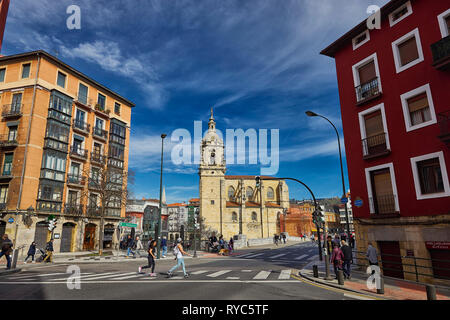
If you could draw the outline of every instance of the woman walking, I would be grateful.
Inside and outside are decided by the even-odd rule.
[[[330,262],[333,263],[334,270],[336,277],[337,280],[338,278],[338,271],[341,270],[343,265],[344,255],[342,251],[338,246],[337,244],[333,243],[333,249],[331,258]]]
[[[182,242],[181,244],[182,240],[183,239],[179,238],[177,240],[177,244],[174,249],[173,251],[176,256],[177,264],[169,270],[167,275],[169,279],[173,275],[173,271],[177,269],[180,266],[182,266],[185,279],[189,277],[188,273],[186,273],[184,259],[183,255],[190,255],[183,250]]]
[[[36,243],[33,241],[30,246],[27,254],[27,257],[26,257],[24,262],[27,263],[28,258],[31,257],[32,261],[32,263],[35,263],[34,259],[36,251]]]
[[[156,275],[156,273],[154,273],[155,266],[156,252],[156,240],[152,240],[150,243],[148,251],[148,264],[147,266],[139,267],[138,270],[139,273],[142,273],[142,269],[152,268],[151,269],[151,271],[150,276],[155,277]]]

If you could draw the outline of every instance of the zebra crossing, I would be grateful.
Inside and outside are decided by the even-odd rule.
[[[74,279],[78,279],[82,282],[86,283],[100,281],[116,282],[134,280],[150,281],[155,279],[168,281],[184,279],[182,271],[180,271],[170,278],[166,278],[165,273],[160,273],[155,277],[151,277],[147,274],[134,272],[113,272],[91,273],[81,273],[77,278],[73,275],[65,273],[38,274],[18,275],[14,275],[1,279],[1,282],[5,281],[14,283],[43,282],[62,283],[66,282],[69,278]],[[189,278],[185,281],[194,280],[230,280],[239,281],[258,280],[262,281],[267,280],[290,280],[293,270],[289,269],[279,270],[217,270],[202,269],[189,272]]]
[[[236,256],[237,258],[242,259],[255,259],[268,260],[275,261],[273,260],[286,261],[307,261],[311,260],[316,259],[318,255],[316,248],[310,250],[306,250],[301,254],[294,252],[277,253],[265,252],[261,253],[255,252],[243,254]]]

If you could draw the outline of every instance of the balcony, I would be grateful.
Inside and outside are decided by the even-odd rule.
[[[363,152],[363,159],[367,160],[370,159],[383,156],[390,154],[391,151],[387,148],[386,139],[386,133],[383,133],[378,135],[367,138],[362,140]]]
[[[2,171],[0,173],[0,182],[8,182],[13,178],[12,171],[12,165],[10,165],[5,167],[4,167]]]
[[[48,148],[54,150],[66,153],[67,155],[68,149],[68,144],[58,141],[47,138],[46,137],[44,144],[44,148]]]
[[[68,203],[64,205],[64,213],[65,215],[76,216],[82,216],[84,213],[84,206],[82,205]]]
[[[90,124],[87,123],[83,121],[76,119],[74,119],[73,122],[73,130],[79,132],[83,134],[87,134],[88,136],[90,129]]]
[[[108,135],[108,131],[102,129],[95,126],[94,126],[92,130],[93,137],[101,140],[105,142],[107,141]]]
[[[118,159],[113,157],[109,157],[108,160],[108,166],[119,169],[123,169],[124,167],[124,163],[123,159]]]
[[[384,195],[380,195],[375,197],[369,197],[370,206],[372,211],[373,212],[379,217],[395,217],[399,216],[399,214],[396,209],[396,195],[392,194],[388,194]]]
[[[12,149],[17,147],[18,146],[18,142],[16,139],[16,137],[11,137],[8,135],[0,135],[0,148],[7,149]]]
[[[102,116],[106,118],[109,118],[110,110],[106,110],[105,106],[103,106],[97,103],[94,108],[95,113],[98,115]]]
[[[450,147],[450,110],[445,112],[444,112],[437,115],[438,120],[438,124],[440,128],[440,132],[439,139],[445,143]]]
[[[62,202],[58,201],[54,201],[42,199],[39,199],[38,198],[36,207],[37,211],[50,212],[54,213],[61,212],[62,208]]]
[[[121,218],[121,208],[119,207],[120,208],[111,207],[107,207],[105,211],[105,215],[106,217],[115,218]]]
[[[357,100],[357,105],[359,106],[375,99],[381,96],[381,92],[379,88],[379,81],[378,77],[377,77],[367,82],[360,85],[355,88],[356,92]]]
[[[2,116],[5,118],[17,118],[22,116],[22,114],[23,104],[19,104],[15,103],[17,104],[11,104],[3,105],[3,107]]]
[[[91,152],[91,161],[92,163],[102,165],[102,166],[106,164],[106,156],[101,154],[97,152]]]
[[[71,146],[70,151],[70,156],[77,159],[84,161],[86,161],[88,156],[88,150],[79,148],[80,147],[75,146]]]
[[[101,181],[97,178],[98,179],[89,178],[88,188],[92,190],[100,190],[101,188]]]
[[[67,176],[67,184],[70,185],[78,187],[82,187],[84,186],[86,181],[85,180],[84,176],[80,175],[72,174],[69,173]]]
[[[102,212],[102,208],[98,206],[93,206],[89,205],[87,208],[87,216],[92,217],[101,217]]]
[[[432,64],[436,69],[444,71],[445,70],[449,70],[450,68],[450,36],[448,36],[431,45],[431,49],[433,57],[433,64]]]
[[[84,94],[78,92],[76,98],[75,97],[75,102],[79,105],[88,109],[91,111],[91,108],[93,104],[93,100],[90,98],[89,98]]]
[[[41,169],[41,173],[40,178],[43,179],[53,180],[55,181],[64,182],[65,180],[65,172],[53,170],[51,169],[42,168],[44,169]]]

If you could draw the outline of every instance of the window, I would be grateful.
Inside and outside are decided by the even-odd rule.
[[[47,128],[46,137],[49,137],[62,142],[67,143],[69,142],[69,137],[70,127],[59,122],[55,121],[51,119],[47,119]]]
[[[29,63],[22,65],[22,79],[28,78],[30,75],[31,64]]]
[[[18,112],[21,110],[22,102],[22,93],[15,93],[17,94],[13,94],[12,98],[11,111],[12,112]]]
[[[88,92],[88,87],[81,83],[79,83],[78,97],[78,101],[86,105],[87,104]]]
[[[402,95],[401,96],[402,105],[406,128],[407,132],[414,130],[433,124],[437,122],[434,107],[430,86],[431,85],[427,84]]]
[[[215,204],[214,200],[211,200],[211,205],[214,205]]]
[[[228,197],[230,201],[234,201],[234,198],[235,190],[233,186],[230,186],[228,189]]]
[[[59,186],[57,185],[53,185],[41,184],[39,190],[39,196],[38,194],[39,199],[45,200],[56,201],[62,201],[63,185]]]
[[[96,118],[95,123],[95,128],[100,129],[102,129],[103,131],[104,127],[104,122],[105,124],[104,120],[100,119],[101,118]]]
[[[258,218],[257,220],[257,213],[256,212],[252,212],[251,216],[252,222],[257,222]]]
[[[106,98],[105,96],[99,93],[98,94],[98,99],[97,103],[99,107],[101,110],[105,110]]]
[[[85,129],[85,126],[86,112],[83,111],[79,109],[76,109],[75,124],[74,122],[75,127],[79,128],[83,130]]]
[[[369,30],[367,30],[365,31],[353,39],[353,50],[355,50],[360,47],[364,44],[370,40],[370,34]]]
[[[8,190],[8,186],[7,185],[4,185],[0,186],[0,203],[5,204],[7,203]]]
[[[114,108],[114,112],[118,115],[120,115],[121,106],[120,104],[116,102]]]
[[[102,145],[98,143],[94,142],[93,151],[95,155],[101,155]]]
[[[67,76],[61,72],[59,71],[58,70],[57,81],[57,85],[63,88],[65,88],[66,84],[66,78]]]
[[[2,176],[10,176],[12,172],[12,171],[13,153],[6,153],[4,157],[3,172]]]
[[[8,141],[16,141],[17,137],[17,134],[18,126],[10,126],[9,129],[8,137]]]
[[[90,194],[89,197],[89,207],[92,208],[96,208],[97,206],[97,198],[98,198],[96,194]]]
[[[249,201],[252,197],[253,195],[253,189],[249,186],[248,188],[247,186],[246,192],[246,196]]]
[[[374,97],[378,96],[382,91],[380,75],[378,66],[378,62],[376,53],[359,62],[352,67],[354,80],[354,83],[356,90],[357,103],[362,102]]]
[[[366,181],[369,199],[370,213],[375,214],[391,214],[399,211],[399,206],[397,194],[396,182],[393,164],[389,163],[378,166],[365,169],[366,177]]]
[[[72,113],[72,100],[66,96],[65,96],[61,94],[56,91],[53,91],[51,96],[50,99],[50,108],[54,109],[67,115],[71,115]]]
[[[270,200],[274,199],[274,191],[272,187],[269,187],[267,193],[267,198]]]
[[[412,7],[410,1],[408,1],[408,2],[401,6],[389,15],[390,26],[392,27],[393,26],[404,19],[408,16],[412,14]]]
[[[380,155],[390,150],[390,146],[388,136],[385,112],[384,109],[384,103],[359,113],[359,121],[362,141],[363,153],[364,157]]]
[[[6,70],[6,68],[2,68],[1,70],[0,68],[0,82],[4,82],[5,78]]]
[[[74,137],[73,142],[73,150],[74,150],[78,153],[84,152],[81,150],[84,148],[82,148],[84,140],[81,139],[77,137]]]
[[[91,170],[91,177],[92,181],[96,184],[99,184],[100,180],[100,169],[92,167]]]
[[[442,36],[442,38],[444,38],[450,35],[450,9],[447,10],[438,16],[438,20],[440,29]]]
[[[78,192],[77,191],[69,190],[68,195],[68,199],[67,203],[71,205],[76,205],[77,203],[78,196]]]
[[[411,158],[411,162],[417,198],[418,200],[450,196],[450,189],[443,151],[440,152],[434,153],[417,157]]]
[[[43,168],[57,171],[61,172],[65,172],[66,168],[66,159],[65,155],[56,152],[50,151],[46,151],[44,154],[43,158],[44,158],[43,164]]]
[[[392,44],[393,51],[396,68],[397,74],[423,61],[424,59],[420,38],[419,31],[417,27],[416,29],[407,34],[394,42]]]
[[[231,218],[233,222],[237,222],[238,221],[238,217],[236,212],[233,212]]]

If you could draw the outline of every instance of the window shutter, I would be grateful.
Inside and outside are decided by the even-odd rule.
[[[384,133],[384,127],[383,125],[381,111],[379,110],[377,111],[372,113],[364,117],[365,119],[366,137],[370,137],[378,135]]]
[[[384,170],[381,172],[377,172],[373,174],[373,178],[375,193],[378,196],[388,195],[392,195],[393,193],[390,171],[388,170],[384,171]]]
[[[413,37],[398,45],[398,47],[401,63],[401,65],[404,66],[413,61],[418,59],[419,55],[417,47],[416,39],[417,38]]]
[[[410,112],[414,112],[429,107],[427,96],[427,94],[425,93],[419,95],[414,97],[407,100],[408,106]]]
[[[375,78],[376,78],[376,74],[374,61],[372,61],[367,64],[363,66],[358,69],[359,73],[360,84],[364,84],[369,82]]]

